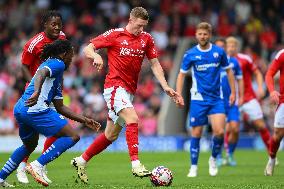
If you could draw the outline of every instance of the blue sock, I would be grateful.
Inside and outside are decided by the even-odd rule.
[[[191,161],[191,165],[197,165],[199,156],[200,146],[200,138],[198,138],[192,137],[190,143],[190,153]]]
[[[71,137],[60,137],[36,160],[43,166],[52,161],[58,157],[64,152],[68,149],[75,145],[78,142],[74,141]]]
[[[223,142],[224,140],[222,136],[222,138],[216,137],[214,135],[213,139],[212,152],[212,157],[216,158],[217,156],[220,152],[222,148]]]
[[[229,143],[228,147],[229,149],[228,148],[229,155],[233,155],[234,152],[237,145],[237,143]]]
[[[0,172],[0,178],[4,180],[14,171],[26,156],[30,154],[26,147],[23,144],[22,146],[16,149],[10,157],[8,161],[6,162],[4,166]]]

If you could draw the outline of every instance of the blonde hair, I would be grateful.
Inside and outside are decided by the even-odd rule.
[[[202,22],[198,24],[196,28],[196,30],[201,29],[207,30],[209,33],[212,33],[212,28],[211,24],[210,24],[206,22]]]
[[[136,7],[132,9],[130,13],[130,17],[139,18],[143,20],[149,20],[149,16],[148,13],[146,9],[142,7]]]
[[[232,36],[231,36],[227,38],[226,39],[226,44],[229,43],[233,43],[237,46],[239,46],[239,41],[237,40],[238,39]]]

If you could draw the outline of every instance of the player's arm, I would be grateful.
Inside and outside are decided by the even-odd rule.
[[[23,75],[24,79],[28,82],[30,82],[32,78],[32,75],[31,75],[27,65],[23,64],[22,64],[21,68]]]
[[[263,78],[262,74],[258,68],[256,69],[255,69],[253,73],[258,87],[258,91],[257,95],[260,100],[263,96],[264,98],[265,93],[263,87]]]
[[[229,69],[226,69],[228,79],[231,91],[230,99],[228,100],[230,100],[230,104],[233,104],[234,103],[236,98],[235,83],[235,78],[233,72],[231,68],[227,68]]]
[[[237,79],[238,85],[238,94],[239,98],[238,100],[238,104],[240,107],[243,103],[244,95],[244,83],[243,78],[239,78]]]
[[[279,96],[280,96],[279,92],[275,90],[274,79],[273,79],[275,75],[279,70],[280,69],[280,65],[278,61],[274,60],[270,66],[269,67],[267,72],[265,76],[265,80],[268,90],[270,94],[270,97],[273,102],[277,104],[279,103]]]
[[[57,112],[66,117],[73,120],[84,124],[88,127],[96,131],[98,131],[101,126],[100,124],[92,119],[86,117],[82,115],[74,113],[71,109],[63,104],[63,98],[61,99],[54,99],[53,102]]]
[[[179,104],[182,97],[170,87],[169,87],[167,82],[165,78],[163,70],[160,64],[158,59],[156,58],[154,58],[149,60],[151,65],[151,70],[152,68],[153,73],[161,85],[163,89],[166,93],[169,96],[173,99],[175,103]],[[182,105],[181,103],[180,105]]]
[[[42,86],[45,79],[50,73],[49,69],[45,67],[37,71],[34,77],[34,92],[26,102],[25,101],[26,106],[32,106],[36,104],[41,91]]]
[[[90,43],[90,44],[86,46],[83,50],[83,52],[87,58],[92,60],[93,61],[93,65],[98,69],[99,72],[102,69],[103,65],[103,60],[101,56],[97,53],[95,51],[96,48],[95,48],[94,44]]]

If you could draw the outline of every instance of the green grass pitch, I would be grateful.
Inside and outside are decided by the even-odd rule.
[[[162,153],[140,153],[140,158],[149,170],[159,165],[163,165],[171,169],[174,177],[173,184],[166,188],[207,189],[215,188],[217,189],[254,188],[260,189],[267,188],[284,188],[284,155],[281,151],[278,155],[280,163],[276,168],[273,177],[265,177],[263,173],[267,158],[266,152],[252,151],[246,151],[242,150],[236,152],[235,156],[238,164],[235,168],[226,166],[220,168],[218,176],[214,177],[210,177],[208,173],[208,163],[209,153],[201,153],[199,161],[199,170],[197,178],[186,178],[188,172],[189,164],[189,154],[186,152]],[[53,182],[48,188],[66,188],[70,189],[87,188],[111,188],[115,189],[126,188],[154,188],[151,184],[148,178],[136,178],[132,176],[130,166],[128,155],[127,153],[110,153],[106,152],[92,159],[88,165],[87,170],[89,178],[89,186],[79,182],[75,183],[75,171],[69,164],[71,159],[80,154],[72,153],[65,153],[53,162],[48,165],[48,176]],[[7,180],[9,183],[14,184],[19,188],[44,188],[33,181],[29,175],[30,184],[26,185],[18,184],[16,181],[15,172]],[[2,167],[10,155],[6,153],[0,153],[0,163]],[[35,159],[40,154],[32,154],[31,160]]]

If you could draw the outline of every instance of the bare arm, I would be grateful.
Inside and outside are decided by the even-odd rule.
[[[32,78],[32,75],[31,75],[27,65],[23,64],[22,64],[21,68],[23,75],[24,79],[28,82],[30,82]]]
[[[257,69],[252,73],[254,73],[255,79],[258,86],[258,91],[257,95],[259,99],[263,97],[264,97],[265,93],[263,87],[263,78],[262,74],[259,69]]]
[[[230,87],[231,91],[230,99],[229,99],[230,101],[231,106],[235,101],[236,97],[235,82],[235,78],[233,72],[231,68],[230,68],[226,70],[227,74]]]
[[[182,106],[181,101],[182,98],[181,95],[176,92],[170,87],[169,87],[167,82],[165,78],[163,70],[160,64],[158,59],[156,58],[149,60],[151,64],[151,68],[153,72],[153,73],[158,80],[166,94],[172,98],[174,102],[180,106]]]
[[[87,58],[92,60],[93,61],[93,65],[98,69],[99,72],[101,70],[103,66],[103,62],[102,58],[99,54],[95,52],[95,46],[91,43],[83,49],[83,51],[85,55]]]
[[[45,79],[50,73],[48,69],[47,68],[43,68],[43,69],[38,70],[35,76],[34,81],[34,92],[26,102],[25,101],[26,106],[32,106],[36,104],[41,91],[42,86]]]
[[[244,83],[242,78],[237,80],[238,84],[238,96],[239,94],[238,104],[240,107],[243,103],[244,93]]]

